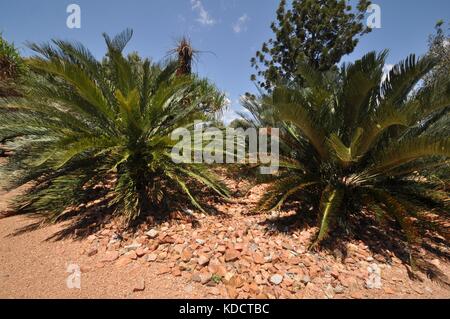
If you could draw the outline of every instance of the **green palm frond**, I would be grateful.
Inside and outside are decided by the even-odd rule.
[[[450,157],[450,137],[444,138],[424,136],[399,142],[386,149],[381,151],[374,156],[374,166],[369,169],[370,173],[374,173],[385,172],[404,164],[427,156],[441,156]]]
[[[450,155],[450,86],[447,80],[431,83],[421,81],[425,75],[433,69],[435,62],[428,57],[417,59],[412,55],[394,67],[385,80],[383,74],[387,52],[378,54],[371,52],[358,61],[344,66],[333,75],[317,73],[306,68],[298,68],[306,73],[303,87],[277,87],[271,95],[252,100],[252,105],[244,105],[257,119],[260,114],[276,114],[276,125],[281,128],[281,145],[282,157],[279,174],[259,204],[265,209],[269,210],[288,202],[293,194],[307,195],[294,198],[317,214],[319,231],[313,247],[317,246],[332,234],[333,229],[343,225],[356,216],[372,216],[384,226],[386,221],[395,221],[405,234],[406,241],[411,247],[419,243],[421,236],[428,236],[425,228],[448,238],[449,196],[450,175],[448,163]],[[330,85],[325,79],[335,79]]]
[[[226,188],[200,165],[174,164],[169,155],[176,142],[171,140],[171,133],[178,127],[188,127],[196,120],[206,120],[210,116],[205,110],[212,114],[223,106],[223,95],[209,82],[194,75],[180,77],[175,75],[174,63],[153,64],[136,56],[126,58],[122,52],[132,36],[132,30],[126,30],[114,38],[104,35],[107,47],[106,57],[100,62],[81,44],[55,40],[51,44],[29,45],[38,54],[30,58],[28,63],[36,76],[27,84],[27,96],[11,105],[7,102],[0,103],[0,114],[6,118],[0,125],[0,138],[13,147],[14,158],[0,168],[9,179],[4,183],[11,189],[32,181],[34,186],[17,200],[16,212],[41,214],[53,222],[77,210],[77,206],[86,204],[93,199],[106,201],[105,205],[130,222],[147,213],[158,212],[167,205],[168,201],[184,195],[196,208],[203,210],[189,187],[203,185],[222,196],[228,195]],[[97,184],[103,185],[103,194],[99,194]]]
[[[324,145],[326,133],[321,127],[319,123],[315,118],[311,109],[309,108],[308,103],[301,95],[289,90],[281,89],[275,89],[273,95],[273,102],[279,112],[281,120],[288,122],[292,122],[311,143],[322,158],[328,158],[328,153]]]
[[[328,237],[331,228],[336,221],[337,217],[336,215],[341,207],[344,195],[344,190],[340,188],[335,188],[331,186],[327,186],[324,190],[320,202],[320,212],[319,216],[320,224],[319,230],[316,241],[314,242],[313,247],[319,244]]]

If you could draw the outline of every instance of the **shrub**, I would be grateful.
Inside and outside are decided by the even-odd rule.
[[[23,195],[18,198],[15,208],[18,213],[34,213],[45,216],[48,221],[58,221],[81,205],[93,200],[105,201],[117,213],[132,221],[147,212],[157,212],[168,205],[168,199],[178,198],[183,193],[197,209],[204,210],[191,191],[190,185],[195,182],[208,186],[223,196],[227,192],[202,165],[175,164],[169,155],[175,142],[170,139],[171,132],[178,127],[189,127],[195,119],[206,119],[204,111],[220,109],[223,104],[223,95],[205,80],[199,79],[195,75],[176,76],[177,62],[169,62],[163,65],[152,64],[147,60],[123,57],[122,51],[133,35],[130,29],[111,39],[104,34],[108,50],[104,62],[97,61],[89,51],[80,44],[54,40],[52,44],[34,45],[29,46],[38,54],[29,60],[29,66],[38,76],[29,84],[27,97],[1,106],[0,139],[7,139],[15,154],[3,170],[4,176],[13,176],[7,180],[8,189],[15,188],[32,181],[34,185]],[[105,185],[103,197],[97,198],[95,192],[101,185]]]
[[[281,150],[284,156],[280,165],[283,169],[261,202],[260,207],[266,210],[279,209],[286,201],[297,199],[302,203],[299,211],[303,213],[318,212],[318,233],[313,248],[329,237],[331,229],[339,225],[345,225],[351,216],[360,216],[368,212],[378,220],[395,220],[401,227],[408,242],[412,245],[420,242],[421,235],[430,228],[449,240],[448,225],[448,181],[433,176],[433,170],[437,167],[445,167],[448,173],[450,150],[449,126],[450,88],[448,78],[431,86],[420,86],[420,80],[434,67],[434,61],[429,58],[417,59],[411,56],[394,67],[384,81],[383,69],[385,64],[386,52],[378,54],[370,53],[352,64],[344,65],[338,74],[332,72],[319,72],[306,65],[302,65],[302,75],[307,81],[305,87],[296,89],[281,87],[276,88],[272,95],[264,97],[260,103],[266,106],[262,109],[273,109],[278,119],[278,124],[283,130]],[[249,97],[245,104],[251,105],[256,102]]]

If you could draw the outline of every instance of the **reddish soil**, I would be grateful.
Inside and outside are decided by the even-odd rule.
[[[0,219],[0,298],[340,298],[450,298],[450,289],[419,274],[420,279],[412,280],[408,274],[408,268],[392,251],[382,255],[373,252],[362,242],[355,241],[345,244],[344,248],[332,251],[309,252],[307,248],[316,229],[311,227],[293,228],[286,227],[282,233],[266,222],[278,216],[260,215],[249,216],[253,206],[264,191],[264,186],[256,186],[238,203],[214,203],[216,210],[222,213],[216,216],[196,215],[197,223],[181,219],[162,223],[157,226],[144,224],[136,232],[122,231],[117,221],[111,221],[100,230],[82,240],[66,239],[55,241],[47,239],[68,225],[62,224],[41,228],[37,230],[15,234],[19,230],[34,223],[35,220],[22,216]],[[80,266],[80,289],[68,289],[66,280],[72,274],[67,271],[70,264]],[[444,273],[449,274],[449,264],[441,259],[434,258],[429,261]],[[0,193],[0,211],[7,211],[7,201],[16,194]],[[243,190],[246,185],[227,180],[233,190]],[[381,277],[378,286],[375,273],[379,273]],[[369,267],[374,268],[372,280]]]

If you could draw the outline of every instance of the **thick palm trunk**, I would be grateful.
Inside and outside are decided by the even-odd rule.
[[[194,52],[190,42],[185,38],[183,38],[176,49],[176,51],[178,55],[178,66],[177,73],[176,71],[177,76],[188,75],[192,74],[192,63]]]

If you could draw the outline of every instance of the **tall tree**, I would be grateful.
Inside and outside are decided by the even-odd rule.
[[[284,83],[303,81],[298,75],[298,61],[302,60],[307,62],[317,69],[323,71],[329,69],[339,62],[343,56],[352,52],[358,43],[358,37],[371,31],[363,22],[365,12],[371,3],[367,0],[359,0],[355,11],[348,0],[292,0],[292,6],[288,9],[286,0],[281,0],[277,13],[277,22],[271,23],[271,28],[275,36],[263,44],[261,49],[251,61],[252,66],[256,69],[256,74],[252,75],[252,80],[256,81],[259,77],[258,83],[262,88],[270,91],[274,84],[280,81]]]
[[[449,34],[445,30],[445,24],[443,20],[437,22],[435,27],[436,33],[430,36],[429,43],[429,55],[434,58],[437,62],[437,66],[426,78],[426,82],[434,82],[447,79],[450,74],[450,38]],[[447,30],[448,32],[450,29],[450,24]]]

